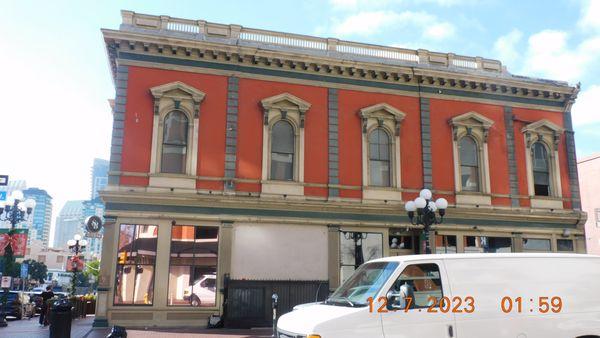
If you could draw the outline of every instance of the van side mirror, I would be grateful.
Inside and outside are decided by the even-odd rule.
[[[398,292],[394,292],[394,290],[390,290],[386,295],[387,299],[387,306],[388,310],[400,310],[411,309],[414,307],[414,291],[412,286],[405,282],[404,284],[400,286],[400,290]],[[411,300],[409,303],[409,299]]]

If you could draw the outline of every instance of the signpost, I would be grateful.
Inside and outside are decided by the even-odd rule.
[[[7,289],[8,289],[11,287],[12,281],[12,277],[10,276],[4,276],[1,278],[0,287],[0,288]]]

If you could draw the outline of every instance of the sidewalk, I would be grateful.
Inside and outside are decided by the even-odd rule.
[[[188,328],[175,328],[159,329],[154,328],[150,329],[127,329],[128,338],[143,338],[147,337],[152,338],[197,338],[201,337],[212,338],[264,338],[271,337],[271,329],[266,328],[243,330],[208,329]],[[110,331],[110,329],[94,329],[86,335],[80,338],[105,338]],[[74,335],[72,338],[76,338]]]
[[[271,328],[266,328],[243,330],[239,330],[188,328],[127,328],[128,338],[197,338],[201,337],[212,338],[264,338],[271,337]],[[40,327],[38,324],[38,316],[32,319],[14,320],[8,320],[8,326],[4,328],[0,328],[0,337],[13,338],[49,338],[49,327]],[[94,316],[88,316],[84,319],[77,319],[72,322],[71,338],[105,338],[109,333],[112,328],[96,329],[92,329],[92,324],[94,320]]]

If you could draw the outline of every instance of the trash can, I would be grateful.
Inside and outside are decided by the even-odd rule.
[[[50,322],[49,337],[52,338],[71,338],[71,320],[72,322],[71,310],[72,306],[68,299],[61,299],[54,302],[51,308],[49,322]]]

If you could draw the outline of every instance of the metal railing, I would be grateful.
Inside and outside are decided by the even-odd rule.
[[[432,52],[423,49],[415,50],[359,43],[329,38],[322,38],[311,36],[248,28],[237,25],[227,25],[207,22],[202,20],[191,20],[135,13],[130,11],[122,11],[123,25],[124,29],[131,27],[189,34],[191,39],[198,38],[198,34],[207,37],[216,37],[229,39],[233,45],[240,42],[261,45],[268,49],[270,47],[285,47],[303,50],[334,52],[326,54],[330,57],[343,59],[345,55],[351,55],[360,56],[373,59],[366,61],[380,62],[399,61],[417,64],[429,64],[454,68],[492,72],[503,72],[501,61],[477,57],[461,56],[450,53],[442,53]]]

